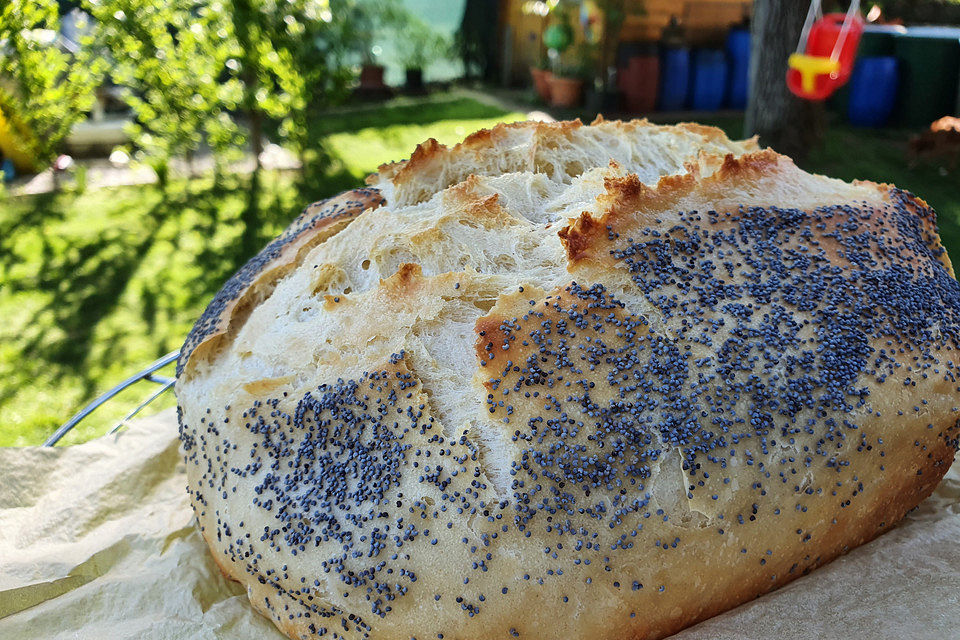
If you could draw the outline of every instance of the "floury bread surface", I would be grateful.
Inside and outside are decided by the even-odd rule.
[[[960,290],[937,234],[934,214],[922,200],[888,185],[843,182],[802,172],[788,158],[697,125],[525,123],[478,132],[453,149],[425,142],[407,162],[382,167],[370,186],[313,206],[226,285],[194,328],[181,354],[177,385],[183,445],[198,524],[223,572],[246,585],[251,603],[292,638],[599,639],[658,638],[774,589],[888,529],[932,491],[949,467],[957,446],[958,388],[956,364]]]

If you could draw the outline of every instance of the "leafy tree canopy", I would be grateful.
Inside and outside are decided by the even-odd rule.
[[[20,141],[39,162],[50,162],[59,151],[63,140],[91,107],[95,98],[94,90],[101,82],[104,65],[92,49],[82,46],[76,53],[64,50],[59,39],[60,19],[57,2],[53,0],[8,0],[0,9],[0,110],[11,123]]]

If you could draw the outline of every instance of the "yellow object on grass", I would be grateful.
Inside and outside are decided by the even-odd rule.
[[[9,158],[13,163],[16,169],[23,172],[32,172],[38,170],[38,164],[37,160],[30,151],[30,132],[12,117],[8,118],[0,110],[0,150],[5,158]]]
[[[805,92],[813,92],[815,88],[815,80],[818,75],[835,74],[840,70],[840,65],[839,61],[828,57],[808,55],[809,54],[793,53],[788,60],[788,66],[793,69],[797,70],[800,74],[802,87]]]

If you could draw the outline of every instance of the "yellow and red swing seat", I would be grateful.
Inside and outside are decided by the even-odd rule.
[[[825,15],[814,23],[810,29],[804,53],[793,53],[788,60],[787,83],[790,91],[799,97],[810,100],[824,100],[849,80],[853,68],[856,52],[864,25],[862,18],[858,14],[849,23],[849,28],[838,51],[836,46],[843,32],[846,15],[842,13],[833,13]]]

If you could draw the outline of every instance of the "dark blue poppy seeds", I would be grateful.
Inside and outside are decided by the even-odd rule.
[[[821,499],[832,501],[838,514],[854,505],[865,489],[860,472],[880,473],[888,447],[869,425],[882,418],[872,396],[892,386],[940,385],[946,394],[959,392],[955,359],[960,327],[960,287],[944,264],[930,209],[906,192],[892,190],[884,207],[853,203],[814,209],[742,207],[734,211],[682,211],[651,227],[612,225],[594,241],[593,251],[632,281],[629,305],[611,284],[575,280],[562,289],[502,304],[477,322],[477,360],[485,388],[483,429],[507,451],[508,492],[498,494],[484,471],[485,448],[466,425],[440,425],[408,355],[402,352],[356,379],[321,385],[301,397],[260,399],[241,412],[241,427],[226,426],[228,409],[210,409],[198,424],[181,425],[187,461],[204,470],[191,490],[198,511],[215,510],[216,530],[204,532],[224,554],[270,590],[264,605],[277,619],[310,618],[302,628],[319,637],[364,637],[408,596],[431,606],[454,607],[464,619],[482,617],[486,607],[535,595],[577,607],[582,594],[601,587],[641,597],[667,597],[676,590],[659,570],[659,559],[684,550],[689,526],[729,541],[730,551],[768,572],[753,596],[829,559],[812,550],[784,560],[779,546],[742,547],[737,534],[760,519],[774,530]],[[187,339],[194,345],[215,325],[224,307],[299,230],[278,239],[228,283]],[[273,523],[259,530],[221,516],[215,505],[242,485],[252,486],[252,505]],[[440,552],[459,586],[438,594],[420,588],[421,564]],[[949,463],[948,456],[932,453],[937,441],[957,448],[957,427],[935,427],[931,416],[931,438],[913,445],[929,453],[930,467]],[[790,526],[783,533],[804,546],[826,529]],[[295,556],[314,557],[324,575],[300,575]],[[249,452],[230,442],[237,427],[254,436]],[[643,566],[618,560],[641,548],[649,551]],[[927,399],[912,394],[909,414],[924,415]],[[829,469],[832,481],[813,480],[812,469]],[[288,558],[291,569],[272,570],[277,558]],[[522,547],[523,557],[503,553]]]

